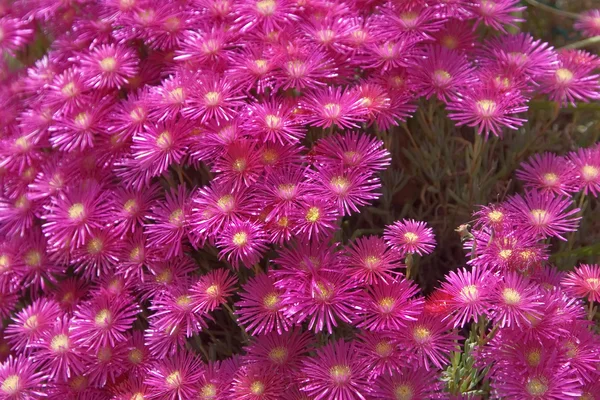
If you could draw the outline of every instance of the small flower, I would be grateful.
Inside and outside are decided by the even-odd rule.
[[[432,228],[429,228],[425,222],[417,221],[409,219],[404,219],[386,227],[384,233],[384,238],[389,246],[403,255],[416,253],[420,255],[431,253],[435,247],[436,243]]]
[[[346,261],[348,274],[359,282],[363,282],[369,285],[380,283],[389,283],[393,282],[398,274],[394,269],[401,267],[395,253],[390,250],[383,239],[377,236],[369,236],[367,237],[360,237],[350,242],[350,246],[346,247],[347,257]]]
[[[242,32],[258,29],[262,29],[266,32],[277,30],[282,30],[287,24],[299,18],[295,15],[296,7],[295,2],[290,0],[244,0],[236,8],[236,18],[235,22],[240,28]]]
[[[109,346],[113,347],[117,344],[126,340],[125,332],[131,328],[139,311],[137,303],[134,303],[132,298],[123,296],[115,299],[105,294],[101,294],[95,298],[80,305],[75,312],[71,327],[72,337],[75,342],[95,350],[97,350],[104,346]]]
[[[388,399],[411,400],[437,398],[442,386],[437,373],[435,370],[427,370],[421,367],[408,367],[389,375],[382,375],[376,382],[374,386],[375,389],[374,394],[378,399]]]
[[[14,57],[17,51],[21,50],[25,46],[33,39],[34,34],[34,30],[28,26],[29,22],[28,18],[12,18],[8,15],[5,16],[3,12],[3,15],[0,19],[0,51],[6,51]]]
[[[240,263],[250,269],[255,264],[259,262],[263,254],[267,249],[265,236],[263,226],[258,223],[247,221],[232,222],[222,233],[216,242],[217,247],[221,249],[219,255],[220,259],[226,258],[235,268],[239,268]]]
[[[195,398],[198,392],[197,383],[200,379],[202,375],[202,367],[201,360],[193,354],[186,351],[181,351],[174,356],[160,359],[149,369],[146,383],[149,389],[149,398],[152,400],[179,400]]]
[[[307,114],[304,117],[304,122],[311,125],[323,128],[328,128],[335,125],[341,128],[357,128],[359,123],[366,120],[366,111],[363,106],[358,92],[351,90],[344,91],[340,88],[333,88],[329,86],[326,89],[315,91],[303,100],[301,106]]]
[[[447,106],[449,119],[455,120],[458,126],[465,125],[472,127],[477,127],[477,133],[487,136],[491,133],[498,137],[502,136],[502,127],[507,127],[514,130],[521,126],[525,120],[512,115],[524,112],[529,108],[525,104],[523,96],[515,92],[502,93],[496,90],[479,86],[475,87],[460,93],[456,101]]]
[[[258,139],[273,142],[281,143],[282,145],[296,143],[302,139],[306,133],[304,128],[293,112],[293,105],[287,101],[280,99],[275,99],[261,103],[250,103],[248,112],[249,116],[245,126],[252,135]]]
[[[576,182],[580,191],[583,191],[583,195],[590,195],[596,197],[600,196],[600,150],[588,148],[586,149],[580,149],[575,152],[569,153],[568,157],[575,167]]]
[[[525,192],[525,198],[519,195],[515,195],[510,198],[507,203],[507,209],[517,220],[518,225],[525,231],[542,238],[553,236],[565,241],[566,239],[561,235],[567,232],[576,231],[581,217],[576,215],[580,210],[577,208],[566,211],[574,203],[571,199],[553,195],[548,193],[543,193],[533,190]]]
[[[442,321],[443,316],[422,315],[418,320],[407,324],[396,336],[400,345],[404,347],[411,356],[415,357],[419,367],[423,367],[428,370],[431,368],[431,364],[440,369],[444,369],[444,365],[448,362],[450,353],[457,347],[455,340],[461,338],[448,330],[448,325]]]
[[[393,330],[398,330],[405,326],[408,321],[415,321],[422,311],[423,298],[414,297],[419,291],[418,287],[410,280],[403,279],[403,280],[387,284],[382,282],[369,287],[368,286],[367,295],[356,322],[357,327],[365,329],[369,331],[377,332]]]
[[[15,358],[11,355],[4,363],[0,364],[0,394],[2,399],[11,400],[22,400],[39,397],[42,398],[46,397],[46,391],[43,377],[44,371],[36,371],[37,366],[26,357],[22,356]]]
[[[276,400],[280,399],[285,386],[284,376],[272,369],[262,368],[256,365],[243,365],[234,376],[231,390],[233,398],[241,400]]]
[[[326,400],[346,399],[351,400],[366,399],[371,390],[367,382],[368,372],[368,365],[359,355],[356,342],[346,342],[342,339],[331,343],[317,350],[317,356],[304,361],[302,371],[301,390],[312,398]]]
[[[600,302],[600,266],[593,264],[580,264],[575,270],[568,273],[561,282],[561,286],[565,287],[571,294],[577,297],[585,298],[592,302]]]
[[[266,274],[262,274],[250,279],[242,288],[244,291],[240,293],[241,300],[235,304],[238,316],[238,322],[253,336],[264,333],[266,334],[275,331],[280,335],[289,329],[290,322],[284,314],[282,298],[283,290],[279,289],[274,286],[274,280]]]
[[[593,74],[594,69],[593,65],[585,64],[576,64],[569,54],[560,52],[557,68],[542,77],[540,92],[548,94],[549,99],[565,106],[569,104],[575,107],[577,102],[588,102],[591,100],[596,100],[600,98],[600,85],[598,82],[599,74]]]
[[[369,366],[369,380],[373,380],[384,374],[388,375],[400,370],[407,360],[402,359],[401,351],[398,347],[393,339],[392,335],[387,332],[364,332],[358,336],[358,340],[361,345],[359,349],[361,357]]]
[[[543,192],[548,192],[570,196],[569,192],[575,192],[574,181],[575,178],[572,167],[565,158],[559,157],[552,153],[545,153],[541,154],[536,154],[529,159],[527,163],[523,163],[521,169],[516,172],[517,178],[524,182],[527,187],[539,190]]]
[[[448,308],[448,313],[447,318],[451,318],[454,327],[462,327],[470,321],[478,321],[479,317],[488,314],[491,305],[489,288],[493,287],[494,279],[487,271],[475,267],[470,271],[463,269],[457,272],[451,271],[446,278],[447,282],[442,283],[441,293],[445,294],[446,304]]]
[[[237,280],[228,270],[222,269],[216,269],[201,277],[191,288],[191,298],[194,312],[202,314],[212,311],[221,305],[226,303],[228,298],[232,296]]]
[[[516,27],[516,23],[523,22],[524,20],[514,15],[526,9],[524,6],[518,7],[519,1],[517,0],[476,0],[473,5],[473,10],[477,17],[477,23],[481,22],[481,23],[503,33],[506,33],[505,26],[512,27]]]
[[[13,322],[6,327],[5,336],[11,345],[12,349],[19,351],[23,351],[27,354],[26,349],[35,343],[47,332],[52,329],[53,325],[57,321],[61,314],[58,304],[54,300],[43,298],[39,298],[12,317]]]
[[[586,37],[592,37],[600,35],[600,9],[593,9],[582,12],[578,19],[574,25],[574,28],[582,32]]]
[[[84,53],[80,62],[83,76],[88,86],[98,89],[108,89],[121,88],[129,79],[137,74],[137,60],[134,52],[123,45],[102,45],[88,52]]]
[[[309,199],[300,201],[299,207],[293,210],[290,218],[294,227],[294,234],[309,240],[312,238],[318,239],[329,235],[336,227],[335,223],[338,218],[337,206],[314,197],[310,197]]]
[[[70,336],[69,329],[69,321],[66,317],[55,323],[54,327],[50,330],[44,333],[40,339],[34,346],[36,350],[34,356],[34,360],[41,365],[45,366],[49,379],[60,381],[66,381],[70,376],[82,373],[84,368],[81,351],[76,345]]]
[[[89,237],[84,244],[73,252],[73,262],[76,263],[75,272],[80,273],[86,278],[101,277],[106,276],[112,272],[116,264],[120,261],[120,257],[123,249],[117,234],[114,230],[108,228],[103,230],[93,230],[89,233]]]
[[[190,89],[190,93],[182,112],[184,116],[192,120],[204,123],[210,120],[215,120],[219,122],[225,122],[233,119],[238,109],[244,104],[241,100],[243,97],[239,96],[235,84],[228,77],[211,74],[201,74],[189,78],[186,84]]]
[[[311,336],[309,332],[301,333],[300,329],[293,328],[286,332],[272,332],[265,335],[258,336],[254,342],[246,348],[246,354],[245,358],[248,363],[255,364],[265,368],[274,369],[283,374],[289,374],[296,373],[300,367],[305,354],[311,341]]]
[[[506,326],[509,327],[514,326],[529,325],[532,320],[538,319],[541,313],[541,301],[538,286],[514,272],[507,272],[496,286],[491,299],[491,303],[493,307],[492,318],[502,327]]]
[[[351,131],[343,134],[337,134],[328,136],[318,141],[314,148],[317,162],[330,165],[331,167],[342,166],[346,169],[350,169],[378,171],[384,170],[390,165],[391,159],[389,151],[384,146],[384,142],[373,136],[357,132]]]
[[[154,311],[150,321],[151,325],[157,329],[168,332],[175,329],[181,330],[185,332],[186,337],[190,337],[206,327],[206,323],[203,318],[205,316],[201,313],[194,312],[194,308],[197,304],[194,298],[194,292],[180,287],[154,298],[149,308]]]
[[[231,185],[235,189],[250,186],[258,180],[259,175],[262,171],[262,167],[260,161],[260,153],[256,142],[248,140],[241,140],[228,147],[226,151],[216,161],[213,166],[212,171],[218,174],[214,181],[224,185]]]

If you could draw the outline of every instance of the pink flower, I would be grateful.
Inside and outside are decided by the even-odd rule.
[[[259,262],[263,254],[267,249],[265,236],[262,224],[248,221],[240,221],[238,222],[233,222],[223,230],[221,237],[217,238],[216,245],[220,250],[219,259],[225,258],[237,269],[241,265],[251,269],[253,265]]]
[[[146,380],[149,390],[150,399],[157,400],[175,400],[190,399],[196,396],[198,389],[196,385],[202,374],[202,364],[200,359],[193,354],[186,351],[182,351],[173,357],[165,358],[158,360],[149,370]]]
[[[3,399],[12,400],[18,400],[38,397],[42,398],[46,396],[46,389],[43,377],[45,371],[36,371],[37,366],[24,356],[15,358],[11,355],[7,360],[0,365],[0,394]]]
[[[230,272],[224,269],[216,269],[202,276],[191,288],[191,297],[194,313],[204,314],[212,311],[221,305],[226,303],[228,298],[232,296],[237,282],[236,277],[232,276]]]
[[[82,74],[88,86],[98,89],[108,89],[121,88],[131,78],[137,74],[137,59],[133,51],[122,45],[102,45],[82,55],[81,62]]]
[[[528,163],[523,163],[521,169],[516,172],[517,178],[524,182],[527,187],[539,190],[543,192],[547,192],[569,196],[569,192],[577,191],[574,185],[575,176],[572,165],[564,158],[557,156],[552,153],[534,154],[528,161]]]
[[[427,227],[427,223],[408,219],[397,221],[393,224],[386,227],[384,233],[384,238],[389,246],[393,249],[397,251],[402,255],[416,253],[420,255],[431,253],[435,247],[436,243],[432,228]]]
[[[305,130],[293,113],[293,104],[283,99],[275,99],[262,103],[252,103],[249,105],[248,116],[245,126],[254,138],[262,140],[281,143],[282,145],[299,142],[305,135]]]
[[[351,131],[343,134],[337,134],[328,136],[318,141],[314,148],[316,155],[316,159],[318,163],[326,164],[332,167],[342,166],[346,169],[356,169],[360,171],[370,170],[375,171],[385,170],[390,165],[391,159],[390,153],[384,146],[383,141],[379,140],[375,137],[357,132]]]
[[[262,0],[258,1],[250,0],[243,0],[236,8],[236,17],[235,22],[242,32],[257,29],[261,29],[267,32],[282,29],[289,23],[298,19],[297,15],[295,15],[296,5],[292,0]]]
[[[6,51],[14,55],[16,51],[20,50],[32,40],[34,35],[34,30],[28,26],[28,20],[25,18],[21,19],[3,15],[0,19],[0,51]]]
[[[477,23],[482,22],[483,24],[503,33],[506,33],[505,26],[512,27],[516,27],[516,23],[523,22],[524,20],[514,15],[526,9],[525,6],[518,7],[519,1],[517,0],[497,0],[493,1],[487,0],[476,0],[472,6],[474,12],[477,16]]]
[[[285,377],[272,369],[262,368],[256,365],[243,365],[237,372],[233,379],[231,392],[233,398],[241,400],[277,400],[280,398],[285,386]]]
[[[367,398],[370,388],[367,382],[368,366],[359,356],[356,342],[346,342],[342,339],[331,343],[317,350],[317,356],[304,361],[302,370],[303,374],[301,384],[301,390],[314,399],[332,400],[336,399],[357,400]]]
[[[595,36],[600,35],[600,9],[591,9],[581,13],[577,21],[574,26],[577,30],[581,31],[585,36],[591,37]]]
[[[301,104],[301,106],[306,113],[303,119],[305,123],[315,126],[325,128],[331,127],[335,125],[341,128],[357,128],[359,123],[366,120],[366,112],[359,97],[359,93],[353,90],[343,90],[339,87],[335,88],[329,86],[325,89],[315,91],[305,98]]]
[[[246,354],[245,358],[248,363],[255,364],[265,368],[274,369],[282,374],[296,374],[301,366],[302,361],[306,359],[306,354],[309,345],[312,341],[311,333],[307,332],[301,333],[300,328],[293,328],[286,332],[274,332],[259,336],[256,339],[250,346],[246,348]]]
[[[293,230],[294,234],[304,239],[319,238],[327,237],[331,232],[335,230],[338,217],[337,206],[315,197],[310,197],[306,200],[301,200],[298,208],[294,209],[291,213],[290,218],[294,226]]]
[[[186,102],[186,106],[182,109],[182,114],[186,117],[199,122],[203,123],[213,119],[219,122],[224,122],[233,119],[237,111],[244,103],[240,100],[244,97],[239,96],[235,83],[225,76],[221,76],[214,74],[200,74],[186,78],[185,83],[190,89],[189,97]]]
[[[238,321],[251,335],[255,336],[263,333],[265,334],[275,331],[280,335],[289,329],[290,322],[284,313],[282,297],[284,291],[275,287],[273,278],[266,274],[262,274],[250,279],[242,288],[244,291],[240,293],[241,300],[235,304],[238,316]]]
[[[5,337],[11,345],[12,349],[28,354],[30,346],[38,342],[44,334],[50,331],[61,315],[60,309],[57,303],[52,299],[41,298],[36,300],[12,317],[13,322],[6,327]]]
[[[371,285],[378,283],[389,283],[394,282],[399,273],[395,269],[402,267],[395,253],[391,251],[382,238],[375,236],[370,236],[366,237],[360,237],[351,242],[346,248],[347,256],[346,260],[347,270],[350,276],[358,281]]]
[[[541,304],[538,286],[514,272],[507,272],[497,284],[490,299],[493,307],[492,317],[501,327],[508,326],[506,327],[525,325],[531,324],[531,320],[538,319],[541,313]]]
[[[376,381],[374,393],[375,398],[380,399],[391,399],[395,398],[411,400],[430,398],[437,398],[443,384],[439,380],[438,373],[433,370],[426,370],[425,368],[412,366],[401,370],[389,375],[383,375]]]
[[[589,63],[583,64],[577,63],[571,57],[569,53],[559,52],[558,63],[555,70],[548,73],[542,77],[540,92],[548,94],[549,99],[555,101],[561,105],[565,106],[569,104],[575,107],[577,101],[585,102],[600,99],[600,85],[598,82],[600,75],[594,73],[594,65]]]
[[[588,149],[580,149],[575,152],[569,153],[568,158],[574,165],[575,169],[574,171],[578,188],[585,195],[591,195],[597,198],[600,194],[600,150],[598,149],[586,148]]]
[[[561,281],[561,286],[565,287],[571,294],[577,297],[585,298],[592,302],[600,302],[600,266],[592,264],[580,264],[575,270],[568,273]]]

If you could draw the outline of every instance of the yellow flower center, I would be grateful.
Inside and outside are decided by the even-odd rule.
[[[413,232],[405,232],[403,236],[406,242],[410,244],[413,244],[417,242],[419,238],[418,235]]]
[[[393,311],[395,305],[395,301],[394,298],[388,296],[383,298],[379,300],[378,304],[380,308],[383,313],[389,313]]]
[[[334,383],[338,385],[344,385],[350,380],[351,376],[351,370],[349,366],[340,364],[341,365],[336,365],[330,368],[330,375]]]
[[[82,376],[75,376],[69,383],[69,387],[75,391],[76,392],[81,392],[87,388],[88,384],[88,380],[86,377]]]
[[[63,353],[69,350],[69,339],[67,335],[65,334],[58,334],[52,338],[50,345],[50,347],[54,352],[59,353]]]
[[[185,222],[183,210],[180,208],[181,209],[177,209],[171,213],[169,217],[169,221],[170,223],[179,227],[183,226],[184,222]]]
[[[230,212],[234,207],[234,197],[231,195],[225,195],[220,198],[217,202],[218,207],[224,212]]]
[[[174,16],[171,16],[166,19],[163,25],[166,29],[166,30],[170,32],[174,32],[179,29],[179,28],[181,21],[180,19]]]
[[[30,144],[27,138],[23,136],[21,136],[15,140],[15,145],[21,149],[22,150],[27,150],[30,146]]]
[[[143,254],[144,256],[143,247],[141,246],[137,246],[132,249],[132,250],[129,255],[129,257],[130,261],[135,262],[139,262],[143,261]]]
[[[37,267],[41,266],[42,260],[42,254],[40,251],[34,250],[29,250],[25,255],[24,259],[27,266],[31,268],[32,267]]]
[[[396,386],[394,391],[395,399],[396,400],[413,400],[414,393],[412,388],[410,385],[406,384],[401,384],[397,386]]]
[[[496,109],[497,105],[495,101],[491,100],[489,100],[483,99],[485,100],[480,100],[476,102],[476,106],[478,112],[482,118],[489,118],[493,116],[494,116]]]
[[[488,212],[488,216],[489,220],[495,223],[496,223],[500,222],[503,218],[503,213],[497,210],[495,210],[489,213]]]
[[[274,292],[267,294],[263,299],[263,303],[265,307],[270,309],[276,307],[279,303],[280,300],[278,294]]]
[[[506,260],[511,257],[511,256],[513,252],[511,249],[504,249],[499,252],[499,255],[502,259]]]
[[[218,105],[220,101],[221,97],[219,93],[215,91],[212,91],[205,94],[205,101],[207,106],[213,107]]]
[[[63,86],[61,90],[61,92],[64,96],[69,97],[75,97],[79,92],[74,82],[69,82]]]
[[[336,103],[328,103],[324,105],[324,113],[327,118],[337,118],[340,116],[341,112],[342,109],[340,104]]]
[[[248,236],[246,232],[238,232],[233,235],[232,242],[235,246],[241,247],[247,244],[248,242]]]
[[[333,288],[331,287],[326,286],[323,282],[319,282],[316,284],[317,288],[316,293],[316,297],[322,301],[326,301],[330,300],[333,295]]]
[[[164,131],[157,136],[156,141],[156,145],[162,150],[168,150],[173,144],[173,138],[170,132],[168,131]]]
[[[547,392],[548,388],[548,383],[546,378],[540,377],[536,377],[528,381],[526,385],[526,389],[529,394],[533,396],[542,396]]]
[[[233,169],[238,172],[243,172],[246,168],[247,163],[245,158],[239,158],[235,160],[234,161],[232,165]]]
[[[474,285],[468,285],[463,287],[460,291],[460,296],[463,300],[464,301],[469,302],[473,302],[478,300],[478,295],[479,293],[477,287]]]
[[[284,217],[279,218],[277,221],[277,225],[280,227],[284,228],[288,226],[289,222],[288,218],[284,216]]]
[[[3,382],[0,388],[5,394],[9,395],[9,396],[18,394],[20,389],[20,378],[18,375],[14,374],[6,377],[6,378]]]
[[[114,57],[110,56],[103,59],[99,62],[101,69],[105,71],[106,72],[110,72],[114,71],[117,65],[116,59]]]
[[[145,400],[145,397],[143,393],[141,392],[137,392],[136,394],[135,392],[129,400]]]
[[[266,126],[270,129],[279,129],[281,126],[281,120],[280,116],[270,114],[265,116],[265,122]]]
[[[426,342],[430,339],[431,335],[431,331],[425,327],[423,326],[416,326],[413,330],[413,338],[419,343],[424,343]]]
[[[269,165],[273,165],[278,159],[278,153],[273,149],[265,149],[262,155],[262,159],[265,164]]]
[[[508,305],[515,305],[519,304],[521,300],[521,296],[518,291],[512,288],[506,288],[502,290],[502,295],[504,302]]]
[[[258,60],[254,60],[254,65],[256,66],[256,70],[260,73],[266,73],[268,69],[268,64],[267,60],[261,59],[256,59]]]
[[[329,29],[323,29],[318,31],[316,35],[318,39],[321,43],[326,45],[331,43],[335,37],[335,33],[333,30]]]
[[[130,351],[128,355],[128,359],[131,363],[136,365],[142,363],[142,362],[144,358],[143,352],[139,349],[138,348],[134,348],[134,349]]]
[[[285,347],[280,346],[273,348],[269,353],[269,358],[274,362],[278,364],[283,364],[287,359],[288,354],[288,350]]]
[[[565,349],[567,350],[566,353],[567,357],[572,358],[576,357],[578,353],[579,348],[578,348],[577,344],[570,340],[564,344]]]
[[[452,50],[456,49],[458,46],[459,42],[456,37],[450,36],[449,35],[444,37],[441,40],[441,44],[445,47]]]
[[[541,350],[537,348],[530,351],[526,354],[526,358],[527,362],[531,367],[535,367],[539,365],[541,361]]]
[[[376,344],[375,349],[376,353],[381,357],[387,357],[391,355],[393,351],[393,346],[387,341],[381,341]]]
[[[451,76],[447,71],[443,70],[435,70],[433,76],[434,74],[434,78],[437,83],[444,84],[448,83],[448,82],[451,78]]]
[[[210,383],[208,383],[201,388],[200,393],[200,399],[205,400],[212,400],[212,399],[216,398],[217,393],[217,389],[215,385]]]
[[[136,107],[131,111],[129,115],[131,119],[135,122],[140,122],[144,120],[145,120],[146,116],[145,108],[144,110],[143,108],[138,106],[139,107]]]
[[[277,6],[276,2],[273,0],[259,0],[261,1],[257,1],[256,6],[257,11],[263,16],[270,16],[274,14],[276,10]]]
[[[364,259],[364,265],[367,269],[372,270],[376,268],[379,264],[380,260],[381,259],[376,256],[372,255],[368,256]]]
[[[318,221],[320,217],[320,209],[317,207],[313,206],[312,208],[311,206],[306,214],[305,220],[309,222],[314,223]]]
[[[287,200],[292,200],[295,194],[296,185],[292,184],[293,183],[289,183],[287,184],[280,184],[278,187],[279,196],[284,199]]]
[[[111,324],[112,316],[110,310],[106,309],[101,309],[96,315],[94,321],[95,319],[95,324],[99,327],[106,328]]]
[[[342,176],[336,176],[331,179],[330,183],[333,187],[336,193],[338,194],[342,194],[346,193],[350,185],[350,183],[348,179]]]
[[[135,214],[139,209],[137,202],[134,198],[133,198],[126,201],[123,207],[124,211],[131,215]]]
[[[184,308],[188,307],[191,304],[192,300],[190,296],[188,295],[181,295],[183,296],[179,296],[176,300],[177,305]]]
[[[546,186],[551,186],[556,185],[559,181],[559,176],[553,173],[547,173],[543,175],[543,180]]]
[[[167,376],[165,379],[166,384],[172,389],[178,388],[183,382],[183,380],[180,372],[176,370]]]
[[[88,253],[94,255],[98,254],[102,251],[104,246],[104,242],[99,238],[92,238],[89,242],[87,246]]]
[[[39,320],[38,316],[34,314],[27,319],[23,325],[24,328],[31,331],[36,330],[39,326]]]
[[[76,203],[71,206],[70,207],[68,211],[69,218],[72,220],[80,220],[84,217],[85,213],[85,208],[83,204],[81,203]]]
[[[306,72],[307,67],[306,66],[306,65],[303,61],[299,60],[293,60],[295,61],[290,61],[286,64],[289,75],[294,78],[302,77]]]
[[[265,390],[265,385],[260,381],[255,381],[250,385],[250,389],[251,393],[257,396],[263,394]]]
[[[600,279],[592,277],[593,278],[589,278],[585,279],[585,281],[588,285],[591,290],[594,291],[598,290],[600,287]]]
[[[75,124],[81,129],[87,129],[91,124],[91,117],[89,113],[85,112],[80,112],[82,113],[77,114],[74,119]]]
[[[573,78],[573,73],[569,70],[565,68],[560,68],[556,71],[555,75],[557,83],[562,84],[564,84],[570,82]]]
[[[582,177],[583,177],[585,181],[589,182],[595,180],[600,174],[600,169],[594,166],[590,165],[584,165],[581,170]]]
[[[547,224],[548,220],[548,215],[547,211],[540,209],[531,210],[531,216],[534,224],[539,225],[543,225]]]
[[[169,97],[172,102],[179,103],[183,103],[185,100],[185,95],[184,91],[182,87],[177,87],[169,92]]]
[[[206,294],[210,297],[215,298],[219,296],[220,294],[220,289],[218,285],[217,284],[213,284],[206,289]]]

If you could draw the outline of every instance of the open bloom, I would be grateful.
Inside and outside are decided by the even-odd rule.
[[[341,128],[358,128],[358,123],[366,120],[366,111],[363,106],[358,92],[350,90],[343,91],[341,88],[333,88],[329,86],[325,89],[317,90],[306,97],[301,106],[307,113],[304,117],[305,123],[323,128],[327,128],[336,125]]]
[[[582,32],[585,36],[591,37],[600,35],[600,9],[592,9],[582,12],[580,15],[574,26],[574,27]]]
[[[87,84],[91,87],[98,89],[110,89],[119,88],[129,81],[127,80],[137,74],[137,59],[133,50],[129,49],[123,45],[102,45],[84,54],[81,61],[82,73]]]
[[[600,265],[581,264],[565,276],[561,282],[561,286],[565,287],[569,292],[578,297],[586,298],[590,301],[600,302]]]
[[[528,162],[522,164],[521,169],[516,172],[517,178],[524,182],[527,187],[547,192],[551,192],[557,194],[570,195],[569,193],[576,190],[574,182],[575,176],[572,165],[564,158],[551,153],[544,153],[542,154],[536,154],[529,159]]]
[[[432,228],[427,227],[427,223],[410,219],[406,219],[401,221],[397,221],[393,224],[386,227],[384,233],[384,238],[389,245],[403,255],[416,253],[420,255],[431,253],[435,247],[436,243]]]
[[[451,271],[447,277],[447,281],[442,284],[441,292],[445,294],[446,302],[449,313],[447,317],[451,319],[455,327],[462,327],[468,322],[472,320],[477,321],[479,317],[485,315],[489,311],[490,303],[490,288],[493,287],[494,278],[491,277],[488,271],[474,267],[471,271],[463,269],[456,272]]]
[[[11,355],[7,360],[0,365],[0,398],[10,400],[17,400],[35,398],[44,398],[46,394],[45,384],[43,383],[44,371],[36,371],[37,367],[31,360],[23,356],[15,358]]]
[[[255,264],[259,262],[263,253],[267,250],[265,234],[261,224],[248,221],[240,221],[231,223],[217,240],[216,245],[221,249],[220,258],[226,258],[234,267],[239,268],[240,264],[250,268]]]

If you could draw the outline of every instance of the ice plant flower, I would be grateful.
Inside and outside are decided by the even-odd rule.
[[[435,247],[436,243],[432,228],[429,228],[425,222],[406,219],[401,221],[397,221],[393,224],[386,227],[384,233],[384,238],[389,246],[403,255],[415,253],[421,255],[431,253]]]
[[[581,264],[563,278],[560,284],[573,294],[575,296],[587,299],[592,302],[600,302],[600,265],[585,264]]]

